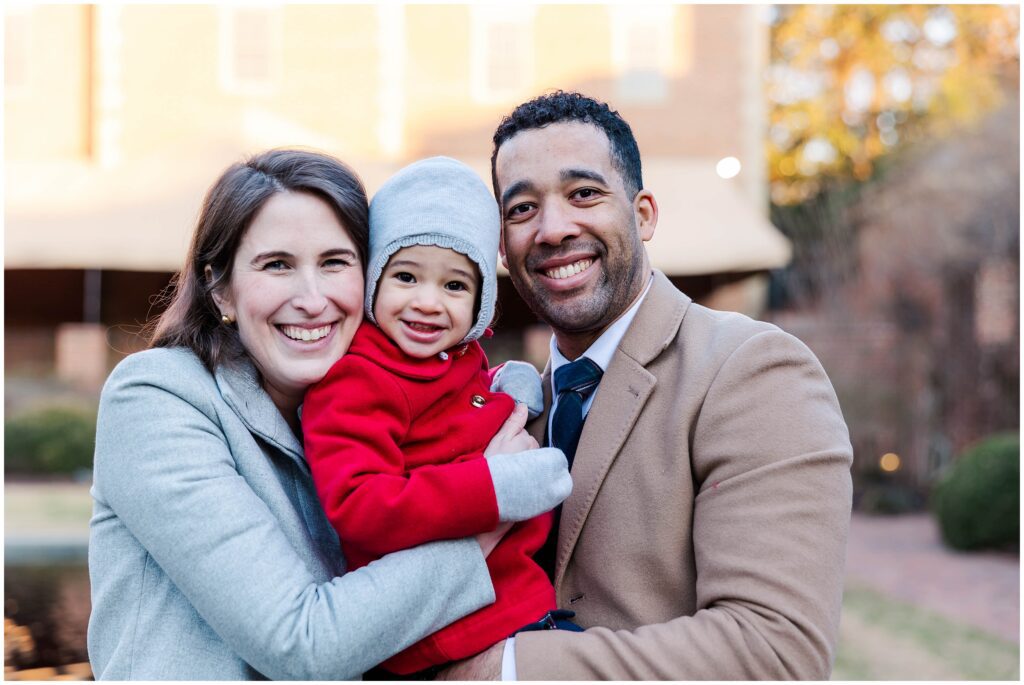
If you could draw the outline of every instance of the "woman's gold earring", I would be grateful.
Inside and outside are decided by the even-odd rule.
[[[223,314],[221,318],[222,323],[226,325],[230,325],[233,323],[233,319],[228,315],[227,314]]]

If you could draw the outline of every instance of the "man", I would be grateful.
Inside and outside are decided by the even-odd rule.
[[[559,607],[574,611],[583,633],[555,630],[524,632],[449,670],[448,677],[568,680],[619,679],[827,679],[834,663],[851,498],[851,446],[835,394],[820,364],[802,343],[772,325],[698,306],[651,267],[643,242],[653,237],[659,215],[656,199],[642,184],[639,153],[629,125],[604,104],[574,93],[557,92],[521,105],[497,128],[492,166],[494,187],[503,215],[502,258],[521,297],[555,331],[544,385],[549,411],[530,426],[536,437],[572,453],[573,492],[561,509],[552,569]]]

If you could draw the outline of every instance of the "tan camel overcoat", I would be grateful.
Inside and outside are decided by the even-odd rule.
[[[586,632],[544,631],[516,635],[516,666],[522,680],[673,679],[828,679],[835,656],[851,504],[852,447],[835,393],[819,362],[803,343],[773,325],[696,305],[657,271],[652,286],[605,373],[585,423],[572,472],[574,490],[564,504],[558,542],[555,583],[559,607],[573,609]],[[544,414],[530,426],[540,441],[547,418]],[[549,395],[548,369],[545,373],[545,393]]]

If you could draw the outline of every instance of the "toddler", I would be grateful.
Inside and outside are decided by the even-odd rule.
[[[370,240],[364,321],[347,352],[306,395],[302,417],[307,457],[324,510],[338,533],[350,571],[386,554],[434,540],[464,537],[495,530],[500,521],[518,521],[486,558],[497,601],[421,640],[382,664],[385,671],[405,675],[473,655],[531,624],[554,624],[555,594],[547,575],[531,558],[546,540],[552,524],[550,506],[568,495],[571,485],[563,471],[528,491],[515,482],[517,468],[551,448],[504,455],[484,450],[515,408],[512,396],[490,390],[493,381],[478,338],[488,333],[496,298],[496,267],[500,220],[497,204],[484,183],[468,166],[443,156],[414,163],[396,174],[376,193],[370,208]],[[539,377],[531,367],[527,384],[521,377],[507,384],[528,389],[531,404],[541,405]]]

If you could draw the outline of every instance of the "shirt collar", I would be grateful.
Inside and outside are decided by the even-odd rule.
[[[607,370],[615,351],[635,317],[653,282],[653,275],[648,281],[643,291],[630,308],[610,325],[592,344],[581,356],[585,356],[598,365],[603,372]],[[560,367],[571,362],[557,349],[556,337],[552,335],[550,341],[551,377],[553,390],[554,372]]]

